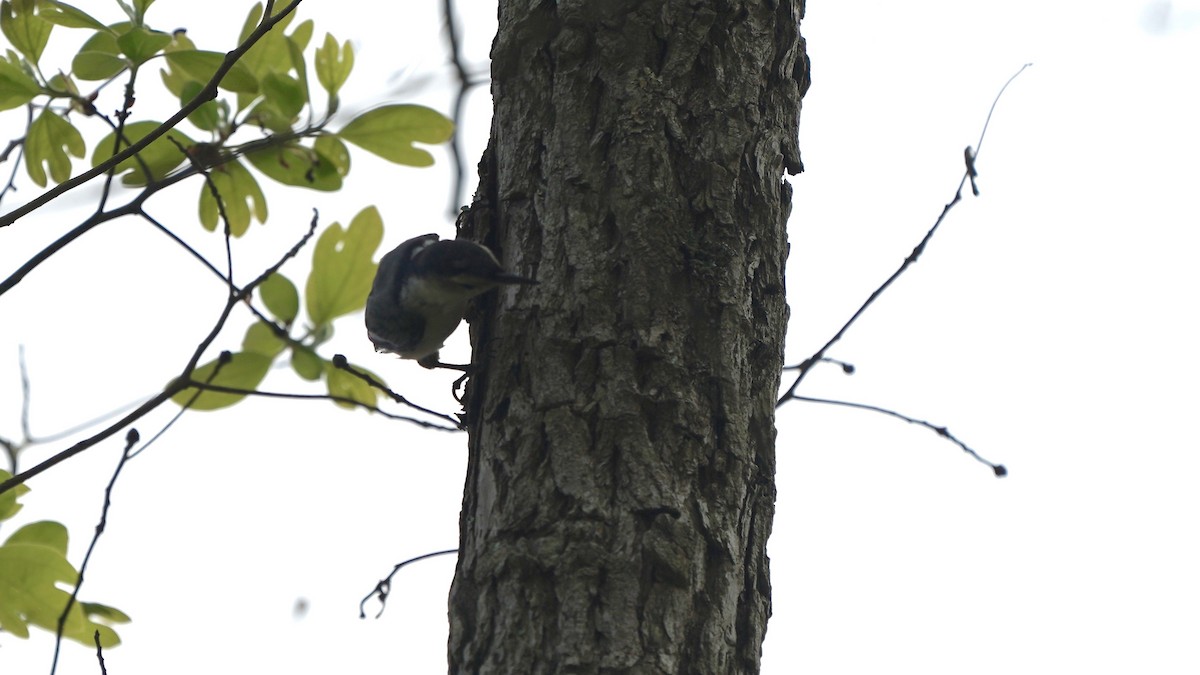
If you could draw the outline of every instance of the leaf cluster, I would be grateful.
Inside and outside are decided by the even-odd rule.
[[[346,226],[333,222],[316,239],[309,277],[299,286],[279,270],[314,234],[316,225],[278,263],[241,288],[234,284],[232,239],[247,234],[253,221],[266,223],[269,209],[261,180],[326,192],[340,190],[351,169],[351,145],[398,164],[423,168],[434,160],[419,144],[443,143],[453,135],[454,125],[440,113],[418,105],[394,104],[369,110],[334,128],[340,93],[355,65],[353,46],[328,34],[315,46],[313,21],[295,21],[296,0],[283,6],[254,4],[243,22],[236,49],[224,52],[197,46],[184,30],[162,31],[146,21],[154,0],[112,0],[112,16],[98,16],[60,0],[0,0],[0,27],[6,43],[0,62],[0,115],[24,112],[23,135],[10,139],[0,163],[16,158],[12,178],[0,191],[0,200],[13,188],[21,161],[30,182],[48,191],[0,217],[0,229],[86,181],[103,177],[104,189],[95,213],[36,255],[0,283],[0,295],[15,287],[29,272],[92,228],[124,216],[140,217],[166,233],[227,284],[227,306],[185,366],[156,396],[115,424],[15,477],[0,470],[0,522],[18,513],[22,481],[94,445],[168,399],[187,409],[214,410],[235,404],[257,389],[275,362],[283,357],[304,381],[321,380],[338,405],[375,407],[379,393],[366,380],[383,381],[363,368],[350,369],[320,355],[319,348],[334,335],[334,320],[362,309],[378,266],[372,261],[383,237],[383,221],[375,206],[364,207]],[[57,522],[39,521],[16,530],[0,547],[0,630],[25,638],[31,625],[55,631],[71,594],[59,586],[80,584],[81,576],[67,560],[67,530]],[[148,197],[193,176],[204,176],[195,202],[200,225],[225,236],[228,269],[221,271],[145,210]],[[74,602],[65,616],[62,635],[89,645],[98,630],[103,648],[120,642],[110,624],[129,621],[122,612],[98,603]],[[246,304],[257,318],[244,334],[240,349],[201,365],[199,360],[223,329],[233,307]],[[167,120],[137,118],[133,114],[135,95],[143,96],[150,69],[179,110]],[[55,68],[42,61],[51,37],[65,34],[80,38],[68,65]],[[118,184],[137,194],[121,206],[109,207],[110,188]],[[118,102],[112,115],[101,110],[114,96]],[[77,174],[75,165],[85,157],[88,168]]]
[[[0,111],[27,106],[29,121],[22,141],[28,178],[40,187],[64,182],[71,176],[72,162],[88,153],[83,127],[89,118],[102,118],[109,132],[91,146],[90,165],[100,167],[126,148],[153,134],[158,136],[137,154],[120,161],[112,170],[127,187],[145,187],[179,172],[211,167],[211,178],[225,203],[227,224],[234,236],[244,235],[252,221],[265,222],[268,216],[267,201],[256,174],[286,185],[325,191],[338,191],[351,168],[347,142],[400,165],[420,166],[432,165],[432,156],[414,143],[442,143],[451,137],[454,125],[439,113],[419,105],[395,104],[366,111],[335,131],[328,127],[340,104],[339,94],[354,66],[354,47],[327,34],[320,45],[309,51],[315,29],[311,19],[294,24],[295,13],[284,15],[242,55],[198,48],[184,30],[164,32],[146,24],[146,12],[153,0],[116,1],[126,20],[106,24],[79,8],[57,0],[3,0],[0,4],[0,27],[10,46],[0,64]],[[172,128],[164,135],[162,120],[127,121],[133,84],[141,68],[156,64],[163,87],[184,107],[195,106],[186,118],[194,133]],[[55,26],[87,33],[68,70],[46,77],[40,60]],[[104,89],[122,77],[128,78],[126,104],[115,121],[99,112],[95,104]],[[221,211],[210,190],[201,188],[197,201],[201,224],[215,231]],[[256,3],[245,18],[238,41],[243,43],[263,20],[264,6]],[[308,72],[314,72],[325,101],[314,101]]]

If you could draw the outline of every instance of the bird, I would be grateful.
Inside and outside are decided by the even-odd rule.
[[[426,234],[405,241],[381,258],[365,307],[365,323],[368,335],[377,352],[395,354],[404,359],[413,359],[426,368],[448,368],[466,371],[468,366],[440,363],[438,351],[464,318],[471,298],[505,284],[534,285],[536,280],[506,272],[490,249],[477,243],[465,240],[440,240],[437,234]]]

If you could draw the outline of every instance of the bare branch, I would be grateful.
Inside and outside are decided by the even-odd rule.
[[[7,183],[0,191],[0,203],[2,203],[4,197],[9,191],[14,192],[17,190],[15,180],[21,164],[21,160],[24,155],[25,136],[20,137],[22,138],[10,140],[3,152],[0,152],[0,163],[7,161],[11,153],[17,149],[17,156],[13,164],[13,168]],[[26,130],[31,126],[33,118],[33,105],[26,105],[27,117],[25,126]]]
[[[66,621],[71,609],[77,601],[77,596],[83,585],[86,570],[98,540],[105,530],[107,522],[107,517],[111,504],[112,491],[119,476],[130,456],[130,451],[139,439],[139,434],[135,428],[130,428],[126,435],[126,443],[119,461],[104,492],[104,500],[100,517],[93,536],[79,569],[78,576],[70,596],[63,610],[58,619],[55,640],[55,647],[50,674],[54,675],[57,665]],[[96,641],[99,649],[99,640],[97,631]]]
[[[307,394],[265,391],[217,385],[189,380],[186,385],[200,390],[247,396],[300,400],[315,400],[330,401],[352,405],[377,413],[389,419],[409,422],[424,428],[455,432],[462,430],[456,427],[446,427],[422,420],[387,412],[377,407],[352,398],[329,394]],[[441,416],[438,412],[431,412],[432,415]]]
[[[437,556],[456,554],[459,549],[448,549],[421,555],[404,561],[396,565],[386,578],[379,581],[371,593],[364,597],[360,603],[360,618],[366,618],[365,605],[371,598],[378,596],[381,606],[375,618],[380,618],[386,606],[386,601],[391,589],[391,580],[398,571],[407,565]]]
[[[370,375],[351,366],[345,356],[341,354],[335,354],[331,362],[337,368],[345,371],[364,381],[369,385],[385,393],[396,403],[408,406],[417,410],[450,422],[459,430],[465,429],[462,421],[450,415],[434,411],[421,406],[410,401]]]
[[[295,256],[314,234],[319,219],[315,209],[307,233],[275,263],[249,284],[230,296],[208,335],[199,343],[181,374],[157,394],[120,420],[94,435],[56,454],[28,470],[0,483],[0,494],[91,447],[147,414],[179,392],[196,384],[191,378],[200,358],[223,328],[233,307],[247,296],[271,274],[275,273],[288,260]]]
[[[978,461],[990,467],[998,478],[1008,475],[1004,465],[994,463],[982,457],[975,451],[955,436],[949,432],[948,427],[935,425],[927,421],[911,417],[889,409],[871,405],[847,401],[801,396],[793,396],[795,400],[848,407],[875,412],[897,418],[909,423],[922,426],[932,431],[956,444],[966,453]]]
[[[99,630],[94,632],[94,642],[96,646],[96,653],[100,670],[102,675],[107,675],[107,672],[102,649]]]
[[[968,178],[969,171],[965,171],[954,197],[943,209],[933,225],[896,271],[883,282],[833,336],[811,356],[799,365],[799,372],[790,386],[777,402],[777,408],[790,400],[798,398],[795,393],[800,384],[814,365],[826,358],[826,352],[843,337],[848,330],[885,290],[891,286],[910,266],[916,262],[935,233],[952,208],[961,200],[961,191]],[[999,99],[1007,87],[1030,64],[1026,64],[1004,84],[993,103],[974,153],[977,158],[992,113]],[[974,168],[973,161],[970,170]]]
[[[459,32],[453,0],[443,0],[443,17],[446,35],[450,50],[451,61],[458,84],[453,105],[452,118],[456,130],[450,141],[451,158],[454,168],[454,182],[449,211],[451,217],[457,215],[461,203],[463,187],[465,182],[465,169],[459,131],[462,127],[461,121],[463,104],[469,91],[482,82],[470,77],[463,59],[459,37]]]
[[[130,76],[125,88],[125,94],[122,107],[117,113],[118,120],[114,128],[114,135],[112,156],[118,155],[122,142],[129,143],[124,133],[125,126],[135,99],[134,94],[139,65],[135,62],[130,69]],[[104,184],[96,213],[103,212],[110,192],[111,186],[118,164],[113,164],[111,168],[106,172]],[[134,155],[146,176],[148,181],[153,180],[151,173],[147,165],[139,153]],[[98,115],[112,127],[113,122],[103,115]]]

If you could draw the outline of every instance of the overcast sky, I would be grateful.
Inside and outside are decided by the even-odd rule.
[[[800,127],[805,174],[790,179],[797,194],[790,230],[788,362],[797,364],[820,346],[904,258],[955,192],[965,145],[973,145],[998,88],[1024,63],[1033,62],[1001,99],[978,160],[981,194],[956,207],[924,255],[830,354],[858,366],[849,378],[833,366],[814,370],[799,393],[883,406],[944,426],[1011,473],[1003,480],[930,431],[877,414],[795,402],[778,411],[778,514],[770,545],[775,608],[764,649],[764,673],[1194,673],[1200,670],[1196,527],[1198,324],[1197,93],[1199,2],[811,2],[803,27],[814,69]],[[215,414],[189,414],[125,470],[81,597],[119,606],[135,618],[106,658],[110,674],[273,672],[431,673],[445,670],[446,600],[454,560],[439,558],[402,571],[382,619],[359,621],[356,605],[399,560],[456,545],[466,439],[313,404],[258,400]],[[0,302],[0,436],[18,436],[17,344],[24,344],[32,381],[34,432],[50,433],[155,391],[177,371],[224,301],[221,285],[150,228],[131,221],[99,228],[48,262]],[[345,192],[272,194],[270,222],[238,242],[238,263],[247,278],[308,222],[312,208],[345,224],[363,204],[377,204],[388,228],[384,248],[431,230],[450,237],[447,154],[435,149],[439,165],[430,171],[395,168],[359,152]],[[435,1],[405,3],[405,17],[366,17],[339,4],[307,0],[301,14],[357,46],[357,68],[342,97],[349,111],[400,99],[449,110],[450,90]],[[22,519],[59,519],[72,529],[72,561],[80,561],[121,448],[114,439],[31,482]],[[450,411],[453,375],[374,355],[356,317],[349,317],[328,349],[367,365],[423,404]],[[0,273],[6,274],[94,206],[97,190],[85,187],[63,205],[0,232]],[[245,3],[224,0],[221,22],[205,23],[189,3],[159,0],[150,22],[228,48]],[[196,185],[149,204],[218,260],[222,242],[193,223]],[[0,635],[0,671],[47,672],[53,641]],[[494,24],[493,5],[462,2],[468,60],[484,73]],[[486,141],[490,98],[481,88],[470,102],[463,132],[471,167]],[[68,644],[59,673],[98,673],[91,651]],[[0,141],[20,134],[21,114],[0,114]],[[175,412],[164,410],[137,424],[146,438]],[[299,390],[295,377],[281,371],[267,380],[270,388]],[[444,356],[467,359],[466,335],[456,335]],[[81,0],[79,6],[115,22],[107,2]],[[64,447],[59,442],[27,453],[25,467]],[[237,348],[241,333],[234,329],[216,348]],[[287,269],[303,280],[306,260]]]

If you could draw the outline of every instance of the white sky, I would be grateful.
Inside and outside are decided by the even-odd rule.
[[[868,413],[793,402],[779,412],[778,511],[771,546],[775,612],[765,645],[764,673],[1196,673],[1200,602],[1196,433],[1197,322],[1197,133],[1200,2],[907,2],[812,2],[804,26],[814,70],[800,129],[806,173],[792,180],[798,197],[791,227],[789,363],[797,363],[817,348],[908,253],[954,193],[964,145],[974,144],[995,92],[1022,63],[1034,62],[1001,100],[978,162],[982,197],[959,205],[919,262],[830,353],[859,367],[852,378],[832,366],[812,373],[801,393],[876,404],[942,424],[1012,473],[1002,480],[926,430]],[[127,466],[81,596],[118,606],[135,618],[106,658],[110,674],[291,672],[428,673],[444,671],[449,557],[401,571],[383,619],[359,621],[356,604],[398,560],[456,545],[466,440],[323,405],[259,400],[217,414],[188,414],[156,446]],[[46,434],[149,393],[176,372],[223,302],[220,285],[149,228],[132,221],[99,227],[0,299],[0,436],[18,436],[17,343],[24,343],[33,381],[33,430]],[[248,279],[307,223],[310,208],[345,224],[362,205],[377,203],[389,228],[384,247],[432,230],[448,236],[445,153],[433,171],[398,169],[358,152],[347,190],[337,194],[271,193],[271,221],[239,242],[238,267]],[[358,67],[342,97],[348,109],[364,109],[395,96],[449,110],[435,2],[407,3],[403,19],[368,21],[338,5],[310,0],[301,14],[358,45]],[[71,527],[73,562],[81,560],[120,448],[115,439],[32,481],[22,519],[58,519]],[[427,373],[412,364],[375,357],[352,316],[329,347],[375,369],[403,394],[448,411],[451,373]],[[98,193],[76,190],[77,209],[42,213],[0,233],[0,271],[5,274],[80,218]],[[206,26],[187,3],[159,0],[149,16],[164,28],[186,25],[196,41],[231,40],[245,3],[225,0],[231,25]],[[221,242],[194,225],[195,185],[152,200],[149,207],[216,256]],[[27,642],[0,635],[0,673],[48,672],[52,640],[38,634]],[[494,27],[493,5],[463,2],[469,58],[482,69]],[[486,139],[489,97],[478,91],[463,130],[472,167]],[[68,644],[59,673],[98,673],[91,651]],[[19,134],[20,113],[0,115],[0,140]],[[136,425],[146,438],[175,411],[168,409]],[[116,21],[107,1],[81,0],[79,6]],[[25,455],[25,467],[65,446],[58,442]],[[302,389],[283,372],[267,381],[273,389]],[[445,356],[466,356],[466,336],[458,335]],[[241,333],[234,329],[216,348],[236,348]],[[303,619],[292,616],[299,597],[310,605]],[[286,269],[303,280],[304,262]]]

